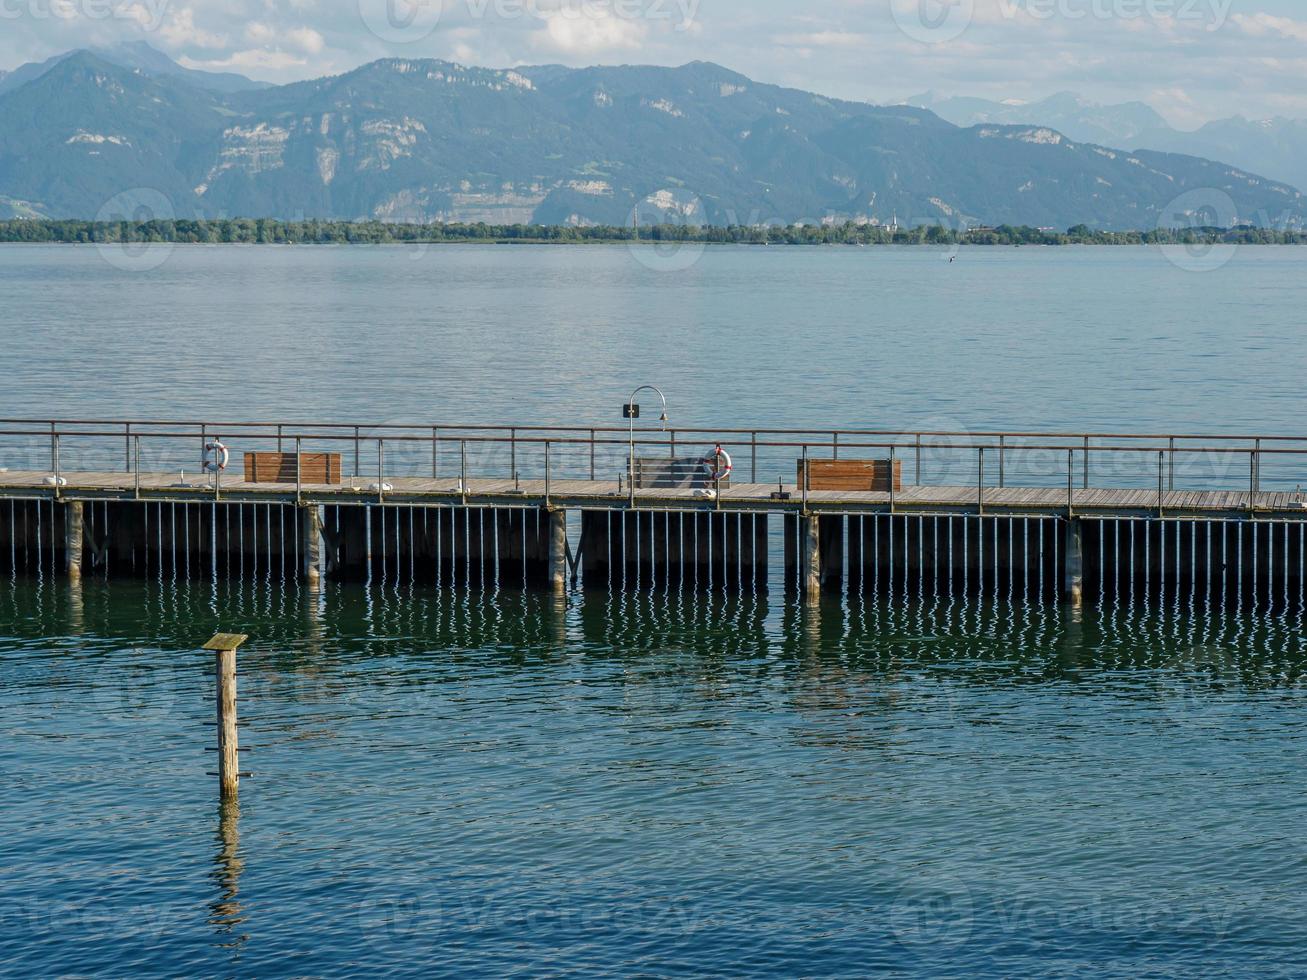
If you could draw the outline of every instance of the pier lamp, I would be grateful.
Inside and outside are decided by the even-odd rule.
[[[630,500],[634,504],[634,463],[635,455],[634,432],[634,422],[639,416],[639,408],[635,398],[643,391],[653,391],[658,395],[662,403],[662,412],[659,420],[664,431],[669,420],[667,400],[664,394],[656,385],[644,385],[639,387],[633,392],[629,402],[624,408],[624,414],[629,421],[630,433],[630,453],[628,461],[629,472],[628,477]]]

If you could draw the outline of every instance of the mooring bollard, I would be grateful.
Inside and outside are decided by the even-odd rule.
[[[218,634],[202,648],[215,654],[215,669],[218,741],[220,793],[223,800],[233,799],[238,795],[240,775],[237,706],[236,652],[248,639],[247,635],[229,634]]]

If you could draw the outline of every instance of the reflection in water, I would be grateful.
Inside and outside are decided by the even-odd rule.
[[[1197,648],[1219,647],[1240,653],[1244,661],[1289,669],[1301,660],[1304,642],[1301,610],[1280,613],[1192,603],[1111,602],[1082,610],[961,595],[919,601],[835,598],[810,609],[775,595],[581,591],[559,597],[506,590],[437,592],[420,587],[373,588],[328,584],[320,592],[276,583],[169,584],[89,581],[77,589],[62,582],[18,580],[0,594],[0,632],[19,641],[81,637],[90,646],[112,641],[189,652],[217,631],[243,631],[282,669],[315,673],[334,663],[393,653],[461,657],[474,650],[517,663],[583,650],[587,657],[654,660],[665,654],[694,654],[714,663],[791,665],[841,661],[940,669],[963,677],[971,669],[989,677],[995,669],[1055,677],[1064,672],[1160,667]]]
[[[214,926],[219,945],[238,948],[248,941],[249,935],[241,931],[247,918],[239,898],[241,877],[244,870],[244,859],[241,852],[240,831],[240,803],[234,799],[221,803],[217,838],[220,846],[210,876],[220,897],[210,904],[209,923]]]
[[[137,961],[157,972],[252,975],[298,973],[387,972],[398,960],[420,973],[438,953],[449,973],[526,973],[550,956],[561,973],[910,973],[915,965],[893,924],[944,887],[969,897],[964,968],[933,972],[1049,973],[1040,957],[1003,959],[1011,948],[1066,949],[1080,962],[1100,962],[1125,947],[1168,950],[1170,923],[1221,901],[1235,927],[1265,943],[1307,941],[1307,925],[1282,918],[1303,905],[1304,887],[1282,855],[1307,845],[1295,824],[1306,655],[1301,619],[1189,604],[1087,607],[1080,615],[1044,605],[953,596],[923,602],[832,599],[814,608],[763,595],[595,591],[555,596],[327,584],[318,594],[278,583],[83,583],[79,605],[60,581],[42,580],[0,589],[0,711],[13,752],[0,759],[16,790],[0,813],[0,838],[11,844],[0,888],[25,889],[42,908],[66,906],[68,888],[48,865],[76,862],[83,885],[120,919],[159,905],[182,910]],[[240,662],[242,709],[265,778],[220,812],[214,851],[210,661],[196,647],[219,630],[251,634]],[[87,942],[84,920],[59,922],[39,974],[121,973],[121,944]],[[683,950],[684,967],[666,969],[633,949]],[[422,895],[418,916],[378,916]],[[1267,965],[1247,943],[1239,954]]]

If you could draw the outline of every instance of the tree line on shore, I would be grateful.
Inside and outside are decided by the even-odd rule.
[[[853,223],[827,225],[725,226],[652,225],[639,227],[464,223],[409,224],[362,221],[247,219],[182,219],[104,222],[79,220],[19,219],[0,221],[0,243],[135,244],[160,243],[193,244],[281,244],[285,245],[491,243],[551,244],[674,243],[761,245],[1047,245],[1116,245],[1307,244],[1307,231],[1270,229],[1247,226],[1233,228],[1205,227],[1143,231],[1100,231],[1079,224],[1063,232],[1022,226],[952,228],[940,225],[907,228]]]

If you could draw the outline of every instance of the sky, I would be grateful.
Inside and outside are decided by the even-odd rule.
[[[202,0],[0,0],[0,70],[78,47],[144,40],[191,68],[234,71],[276,83],[343,72],[380,57],[432,57],[491,67],[546,63],[675,65],[697,60],[713,61],[760,80],[856,100],[891,103],[926,92],[1027,101],[1070,90],[1096,102],[1146,101],[1182,129],[1231,115],[1307,117],[1307,0]]]

